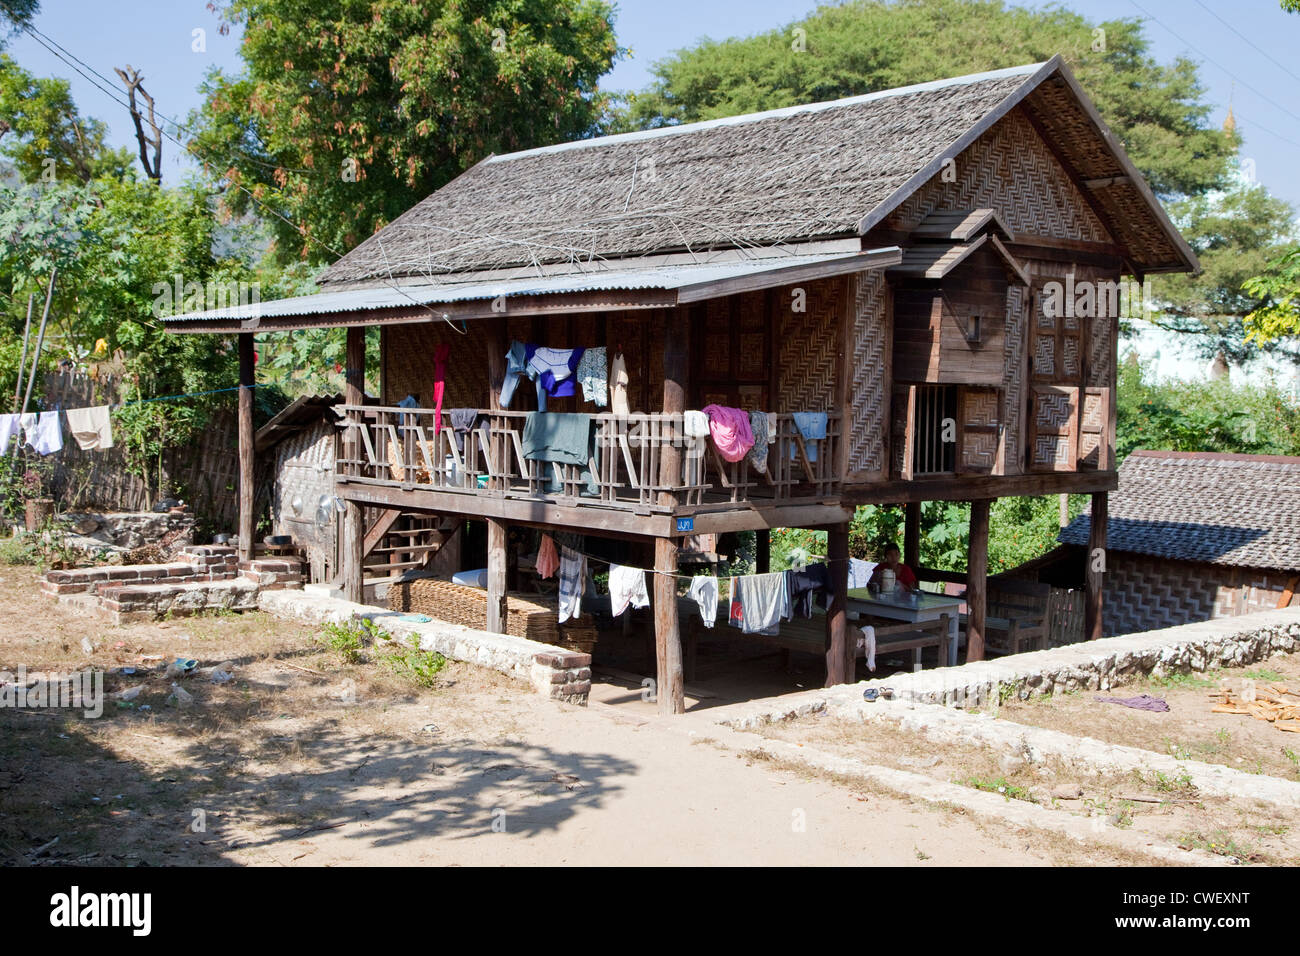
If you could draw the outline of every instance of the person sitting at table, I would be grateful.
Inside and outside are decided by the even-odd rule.
[[[870,583],[880,587],[884,571],[889,570],[894,573],[895,581],[904,591],[911,592],[919,590],[918,580],[913,570],[901,562],[901,551],[895,544],[888,544],[884,550],[882,562],[874,570]]]

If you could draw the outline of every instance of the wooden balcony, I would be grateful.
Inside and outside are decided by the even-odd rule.
[[[586,527],[657,535],[757,528],[826,509],[839,511],[841,418],[829,413],[825,438],[806,439],[790,414],[776,415],[776,441],[769,446],[768,469],[760,473],[748,460],[724,462],[709,439],[685,435],[683,414],[594,415],[593,453],[583,465],[538,461],[525,456],[524,430],[529,412],[481,411],[480,426],[461,436],[463,448],[444,413],[441,430],[435,430],[432,409],[347,405],[335,472],[341,496],[373,504],[539,523],[578,523]],[[661,504],[666,493],[677,503]]]

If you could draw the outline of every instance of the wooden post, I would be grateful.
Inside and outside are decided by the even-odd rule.
[[[826,657],[827,669],[826,686],[853,682],[855,675],[856,648],[848,636],[847,615],[847,596],[849,573],[849,523],[841,523],[828,528],[827,566],[831,577],[833,595],[830,599],[826,615]]]
[[[903,562],[915,572],[919,566],[921,502],[910,502],[905,505],[905,516]]]
[[[487,545],[487,603],[486,630],[493,633],[506,633],[507,615],[506,587],[507,581],[507,527],[504,522],[493,519],[486,519],[488,532]]]
[[[353,501],[347,501],[343,521],[343,593],[346,600],[358,603],[364,602],[363,540],[364,534],[362,506]],[[363,404],[366,360],[365,349],[365,326],[349,326],[346,332],[346,359],[344,399],[347,405],[359,406]],[[345,434],[344,451],[345,458],[356,461],[361,455],[361,444],[356,427],[350,427]],[[359,413],[351,412],[349,418],[360,421]]]
[[[238,507],[238,528],[239,560],[250,561],[254,558],[254,484],[255,478],[253,412],[253,393],[255,382],[255,349],[253,333],[246,332],[238,334],[239,377],[238,406],[238,452],[239,466]]]
[[[756,573],[765,574],[770,572],[770,565],[771,543],[770,529],[764,528],[755,531],[756,541]]]
[[[1086,569],[1085,634],[1088,640],[1100,639],[1104,633],[1103,610],[1103,580],[1105,571],[1108,513],[1108,495],[1105,491],[1092,494],[1089,541]]]
[[[971,502],[966,600],[968,617],[967,632],[967,662],[984,660],[985,642],[986,583],[987,571],[990,499],[982,499]]]
[[[684,683],[683,662],[676,589],[676,575],[678,568],[678,544],[673,538],[655,538],[655,570],[653,586],[653,603],[656,649],[656,694],[661,715],[684,713]]]
[[[678,565],[678,540],[671,538],[656,538],[655,543],[654,609],[657,667],[657,696],[660,714],[679,714],[684,712],[684,677],[682,667],[682,649],[678,616],[676,576]],[[681,414],[685,409],[689,360],[689,329],[686,310],[680,308],[667,311],[665,318],[663,412],[667,414]],[[664,488],[677,488],[683,483],[681,440],[668,443],[661,449],[659,483]],[[660,506],[676,507],[679,497],[671,491],[661,491],[659,498]],[[675,437],[683,438],[679,429]]]
[[[500,391],[506,376],[507,323],[505,317],[487,324],[488,376],[489,393],[486,408],[492,411],[500,411]],[[489,471],[498,474],[504,473],[508,454],[503,436],[494,432],[489,433]],[[502,490],[500,479],[491,478],[488,486],[494,491]]]

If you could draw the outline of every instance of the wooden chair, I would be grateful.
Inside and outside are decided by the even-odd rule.
[[[1005,580],[989,583],[986,605],[985,632],[985,653],[1000,655],[1020,653],[1027,650],[1047,649],[1048,643],[1048,606],[1051,589],[1049,585],[1026,581]]]

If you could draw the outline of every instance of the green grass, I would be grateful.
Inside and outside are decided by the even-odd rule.
[[[1245,672],[1245,677],[1250,679],[1273,682],[1282,682],[1286,680],[1286,676],[1279,671],[1265,668],[1261,668]]]
[[[1148,683],[1154,687],[1167,688],[1181,688],[1185,689],[1212,688],[1217,686],[1217,680],[1193,673],[1176,674],[1160,677],[1152,676],[1148,678]]]
[[[0,539],[0,565],[35,565],[39,563],[40,556],[30,539],[22,535],[16,535],[6,538]]]
[[[344,664],[360,664],[364,659],[363,649],[368,644],[391,640],[391,636],[369,620],[356,618],[340,623],[331,623],[324,625],[318,640],[337,654]]]
[[[417,649],[409,649],[402,652],[387,654],[381,658],[381,663],[398,675],[426,688],[433,688],[436,684],[438,675],[447,664],[447,659],[439,653]]]
[[[972,777],[962,781],[958,781],[981,791],[999,793],[1008,801],[1014,799],[1033,803],[1037,802],[1031,792],[1027,789],[1011,783],[1003,777],[990,781],[983,780],[979,778]]]

